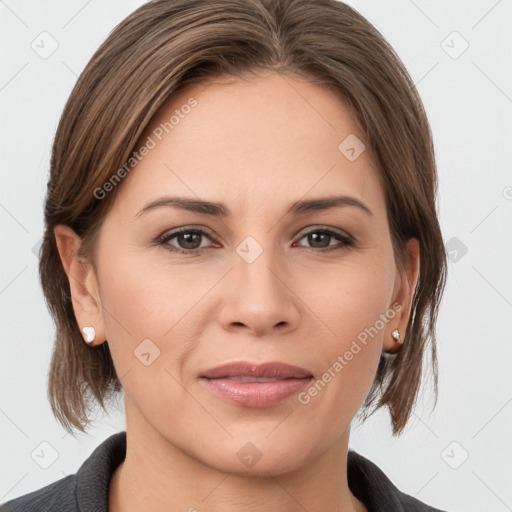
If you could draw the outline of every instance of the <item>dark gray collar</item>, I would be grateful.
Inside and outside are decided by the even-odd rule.
[[[351,491],[360,501],[364,503],[369,512],[443,512],[428,506],[414,498],[403,493],[397,488],[393,484],[377,465],[354,451],[348,450],[347,470],[348,484]],[[110,480],[117,467],[123,462],[126,452],[126,431],[112,435],[96,448],[89,458],[83,463],[76,475],[76,498],[80,512],[108,512],[108,497]]]

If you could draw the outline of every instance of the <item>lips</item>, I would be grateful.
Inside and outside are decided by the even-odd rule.
[[[222,399],[238,406],[253,408],[264,408],[274,406],[304,388],[313,378],[312,374],[306,369],[279,362],[270,362],[258,364],[242,361],[225,364],[205,371],[200,376],[200,383],[217,396]]]
[[[251,380],[240,380],[240,382],[256,382],[258,378],[279,380],[291,378],[308,378],[313,376],[307,369],[280,362],[270,362],[258,364],[242,361],[238,362],[228,363],[205,371],[199,376],[210,379],[227,378],[251,377],[256,378]]]

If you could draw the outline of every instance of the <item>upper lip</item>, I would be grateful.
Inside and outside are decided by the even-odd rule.
[[[307,370],[303,368],[281,362],[274,362],[254,363],[243,361],[237,361],[224,364],[207,370],[201,373],[199,376],[211,379],[238,376],[249,376],[275,378],[303,378],[312,377],[312,374]]]

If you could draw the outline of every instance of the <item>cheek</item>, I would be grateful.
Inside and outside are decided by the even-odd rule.
[[[325,343],[339,349],[355,338],[364,343],[366,335],[370,339],[381,339],[383,331],[390,319],[386,318],[383,324],[382,315],[396,315],[390,303],[392,297],[395,278],[394,268],[388,259],[376,257],[341,265],[336,268],[326,269],[317,277],[316,282],[322,285],[311,286],[311,282],[305,281],[303,295],[313,311],[317,312],[325,328]]]
[[[332,426],[343,424],[356,413],[366,396],[374,379],[382,351],[383,338],[397,317],[397,313],[390,303],[393,291],[394,277],[393,266],[384,258],[368,259],[365,265],[348,265],[343,268],[334,269],[317,280],[322,286],[312,287],[307,296],[308,305],[321,319],[322,332],[317,334],[315,348],[322,374],[317,378],[316,382],[298,398],[301,403],[311,408],[311,415],[320,417],[323,411],[330,411],[339,420],[333,422]]]
[[[154,336],[160,339],[181,318],[185,316],[193,303],[197,301],[198,290],[202,289],[197,271],[183,268],[179,265],[165,265],[165,260],[154,256],[156,248],[149,248],[131,252],[126,249],[130,247],[131,241],[119,240],[119,243],[106,243],[102,248],[102,260],[99,272],[102,285],[101,290],[102,303],[106,311],[104,318],[110,329],[112,338],[132,338],[133,343],[142,338]],[[117,247],[124,248],[116,251]]]
[[[109,346],[117,373],[121,377],[129,374],[129,379],[121,382],[126,391],[142,398],[146,390],[148,397],[161,394],[162,383],[176,385],[170,375],[182,382],[183,363],[197,347],[197,341],[211,319],[212,312],[205,309],[208,300],[202,300],[221,278],[223,269],[216,273],[179,265],[166,265],[158,258],[159,265],[145,253],[115,253],[115,246],[104,248],[104,253],[109,253],[111,257],[103,259],[99,272],[104,319]],[[144,387],[136,386],[143,381]],[[181,389],[175,388],[174,392],[179,393]],[[154,388],[155,395],[149,391]]]

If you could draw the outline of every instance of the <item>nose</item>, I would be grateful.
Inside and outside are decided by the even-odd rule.
[[[265,249],[253,260],[237,253],[233,256],[233,267],[225,284],[225,293],[220,315],[220,320],[225,330],[246,330],[259,337],[270,334],[274,331],[282,334],[296,329],[300,320],[300,300],[293,290],[293,284],[290,272],[282,262],[278,262],[273,251]]]

